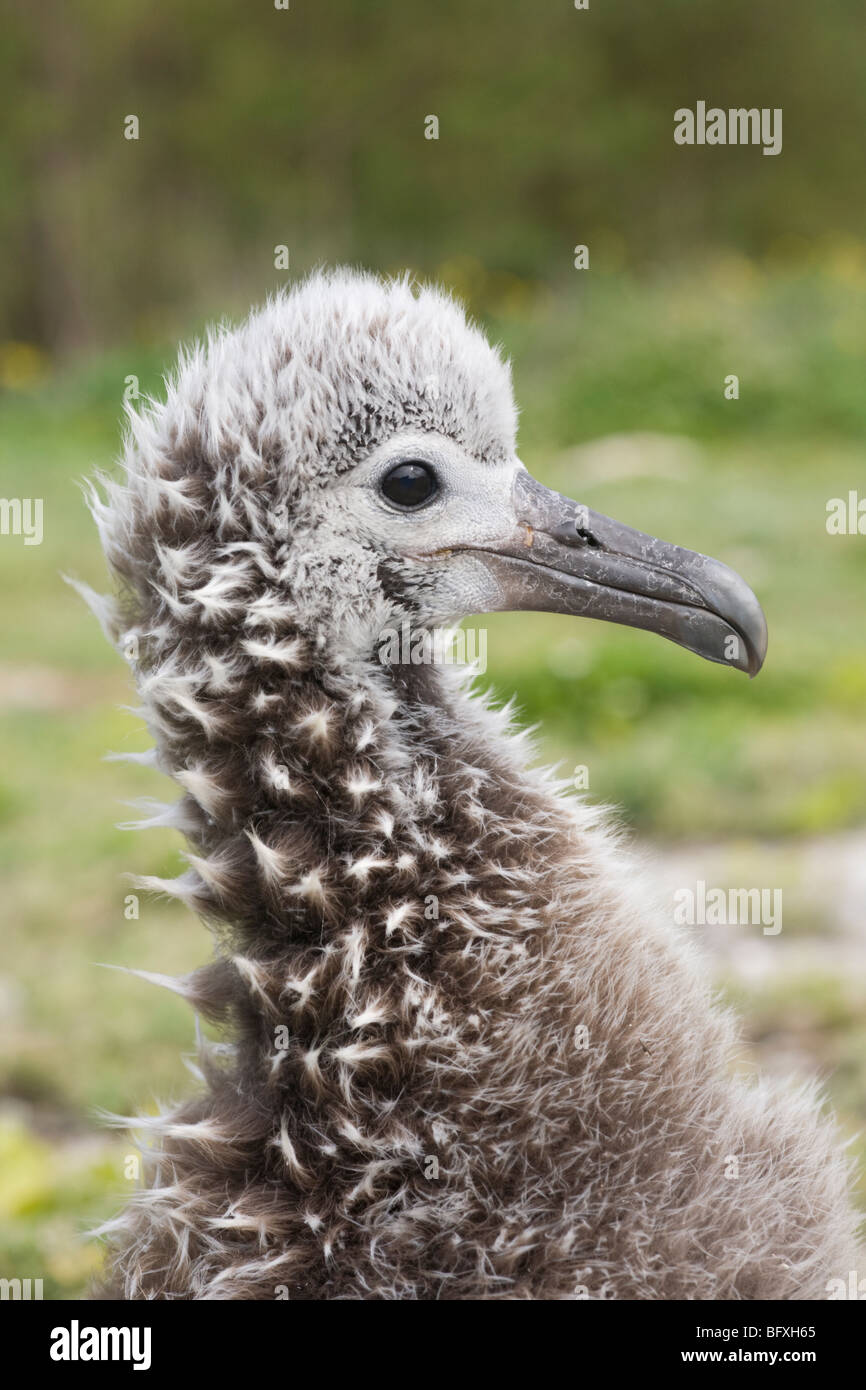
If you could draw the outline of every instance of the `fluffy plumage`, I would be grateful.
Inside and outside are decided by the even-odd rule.
[[[178,825],[189,841],[188,869],[175,881],[145,880],[143,885],[180,898],[215,927],[216,959],[180,982],[154,976],[226,1029],[227,1042],[201,1046],[201,1093],[172,1113],[135,1123],[153,1136],[146,1186],[113,1224],[110,1290],[128,1298],[824,1298],[827,1280],[855,1268],[846,1165],[813,1093],[732,1075],[733,1024],[714,1003],[686,936],[652,909],[626,852],[592,809],[531,768],[525,740],[443,666],[381,666],[374,638],[386,625],[451,617],[427,570],[378,536],[351,483],[369,455],[403,430],[435,434],[494,473],[514,452],[515,411],[507,366],[447,297],[344,271],[318,276],[182,357],[164,401],[130,416],[124,478],[91,499],[105,551],[122,587],[118,603],[97,605],[109,636],[130,656],[159,767],[181,785],[181,801],[149,822]]]

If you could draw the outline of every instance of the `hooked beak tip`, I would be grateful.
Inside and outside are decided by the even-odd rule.
[[[740,644],[745,648],[743,660],[732,662],[753,680],[763,667],[768,647],[768,630],[763,609],[750,587],[734,570],[721,562],[698,556],[700,562],[695,587],[706,601],[708,611],[715,614],[728,625]]]

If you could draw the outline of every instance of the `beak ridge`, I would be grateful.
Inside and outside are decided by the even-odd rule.
[[[767,627],[760,604],[748,585],[732,569],[717,560],[649,536],[543,487],[522,468],[515,481],[514,499],[519,526],[517,534],[508,542],[484,547],[482,557],[499,582],[503,608],[561,612],[625,624],[654,631],[706,659],[735,667],[753,677],[761,668],[767,651]]]

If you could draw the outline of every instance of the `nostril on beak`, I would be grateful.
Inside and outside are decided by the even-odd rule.
[[[579,516],[550,528],[548,532],[551,538],[563,544],[573,547],[582,544],[591,548],[602,548],[601,543],[590,529],[585,525],[581,524]]]

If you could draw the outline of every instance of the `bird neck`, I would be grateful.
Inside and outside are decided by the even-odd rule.
[[[340,1098],[323,1073],[324,1056],[345,1063],[387,1094],[411,1066],[417,1007],[434,1008],[436,976],[447,968],[463,993],[469,1014],[478,1003],[477,979],[464,964],[473,940],[472,904],[511,950],[518,898],[527,896],[526,840],[533,843],[535,888],[567,827],[560,804],[528,766],[519,741],[506,737],[508,718],[469,698],[449,672],[430,667],[323,666],[299,636],[262,649],[248,642],[243,675],[229,650],[203,649],[188,654],[200,685],[178,683],[188,663],[177,649],[141,681],[149,723],[157,738],[159,765],[186,789],[175,820],[190,841],[189,871],[173,883],[145,879],[144,885],[175,893],[217,927],[218,958],[186,982],[189,1001],[209,1018],[231,1023],[245,1067],[254,1071],[259,1091],[286,1087],[336,1106]]]

